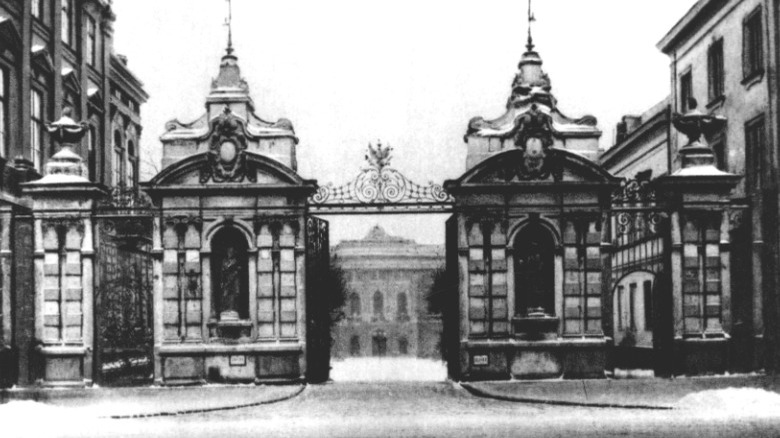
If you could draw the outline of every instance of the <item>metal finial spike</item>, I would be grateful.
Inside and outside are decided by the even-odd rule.
[[[228,17],[226,21],[226,25],[228,26],[228,41],[226,51],[229,56],[234,52],[233,46],[232,35],[232,0],[227,0],[228,4]]]
[[[528,36],[526,48],[530,51],[532,51],[534,47],[532,33],[532,22],[536,21],[535,17],[532,10],[532,0],[528,0]]]

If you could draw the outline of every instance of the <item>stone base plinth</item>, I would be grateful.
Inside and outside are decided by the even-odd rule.
[[[512,339],[469,341],[463,343],[461,363],[463,380],[498,380],[514,378],[520,379],[571,378],[603,378],[607,363],[607,346],[604,338],[586,339],[571,339],[559,338],[554,340],[528,341]]]
[[[224,382],[228,383],[249,382],[290,382],[302,380],[305,369],[302,344],[292,343],[288,345],[251,343],[241,344],[197,344],[164,346],[159,349],[156,360],[160,361],[161,376],[157,377],[157,383],[171,385],[198,384],[209,382]]]
[[[42,346],[35,349],[42,362],[43,370],[43,376],[38,383],[45,386],[87,386],[92,384],[89,371],[91,359],[87,348],[80,346]]]
[[[728,369],[729,365],[729,349],[730,339],[723,337],[717,338],[685,338],[675,340],[675,374],[686,375],[719,374],[725,373]]]

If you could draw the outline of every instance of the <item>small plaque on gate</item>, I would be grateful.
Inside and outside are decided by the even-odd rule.
[[[489,362],[488,355],[477,355],[473,356],[473,365],[478,366],[485,366],[489,365]]]
[[[240,355],[242,356],[229,356],[229,365],[232,366],[245,366],[246,364],[246,356]]]

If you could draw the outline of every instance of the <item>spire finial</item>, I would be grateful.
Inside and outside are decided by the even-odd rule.
[[[528,51],[532,51],[534,47],[532,33],[532,23],[536,21],[532,8],[532,0],[528,0],[528,38],[526,48],[527,46]]]
[[[229,56],[234,52],[232,40],[232,0],[227,0],[228,4],[228,16],[224,24],[228,27],[228,40],[227,47],[226,51]]]

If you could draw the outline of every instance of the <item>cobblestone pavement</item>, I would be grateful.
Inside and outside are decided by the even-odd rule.
[[[501,437],[518,436],[541,437],[605,437],[616,436],[703,437],[780,437],[780,415],[731,415],[727,412],[671,411],[646,411],[534,405],[477,398],[452,383],[345,383],[310,386],[298,397],[281,403],[235,410],[183,416],[132,420],[89,420],[65,421],[60,424],[36,424],[9,436],[65,436],[69,437],[110,436],[142,437],[157,436],[184,437],[317,437],[340,436],[369,437]]]

